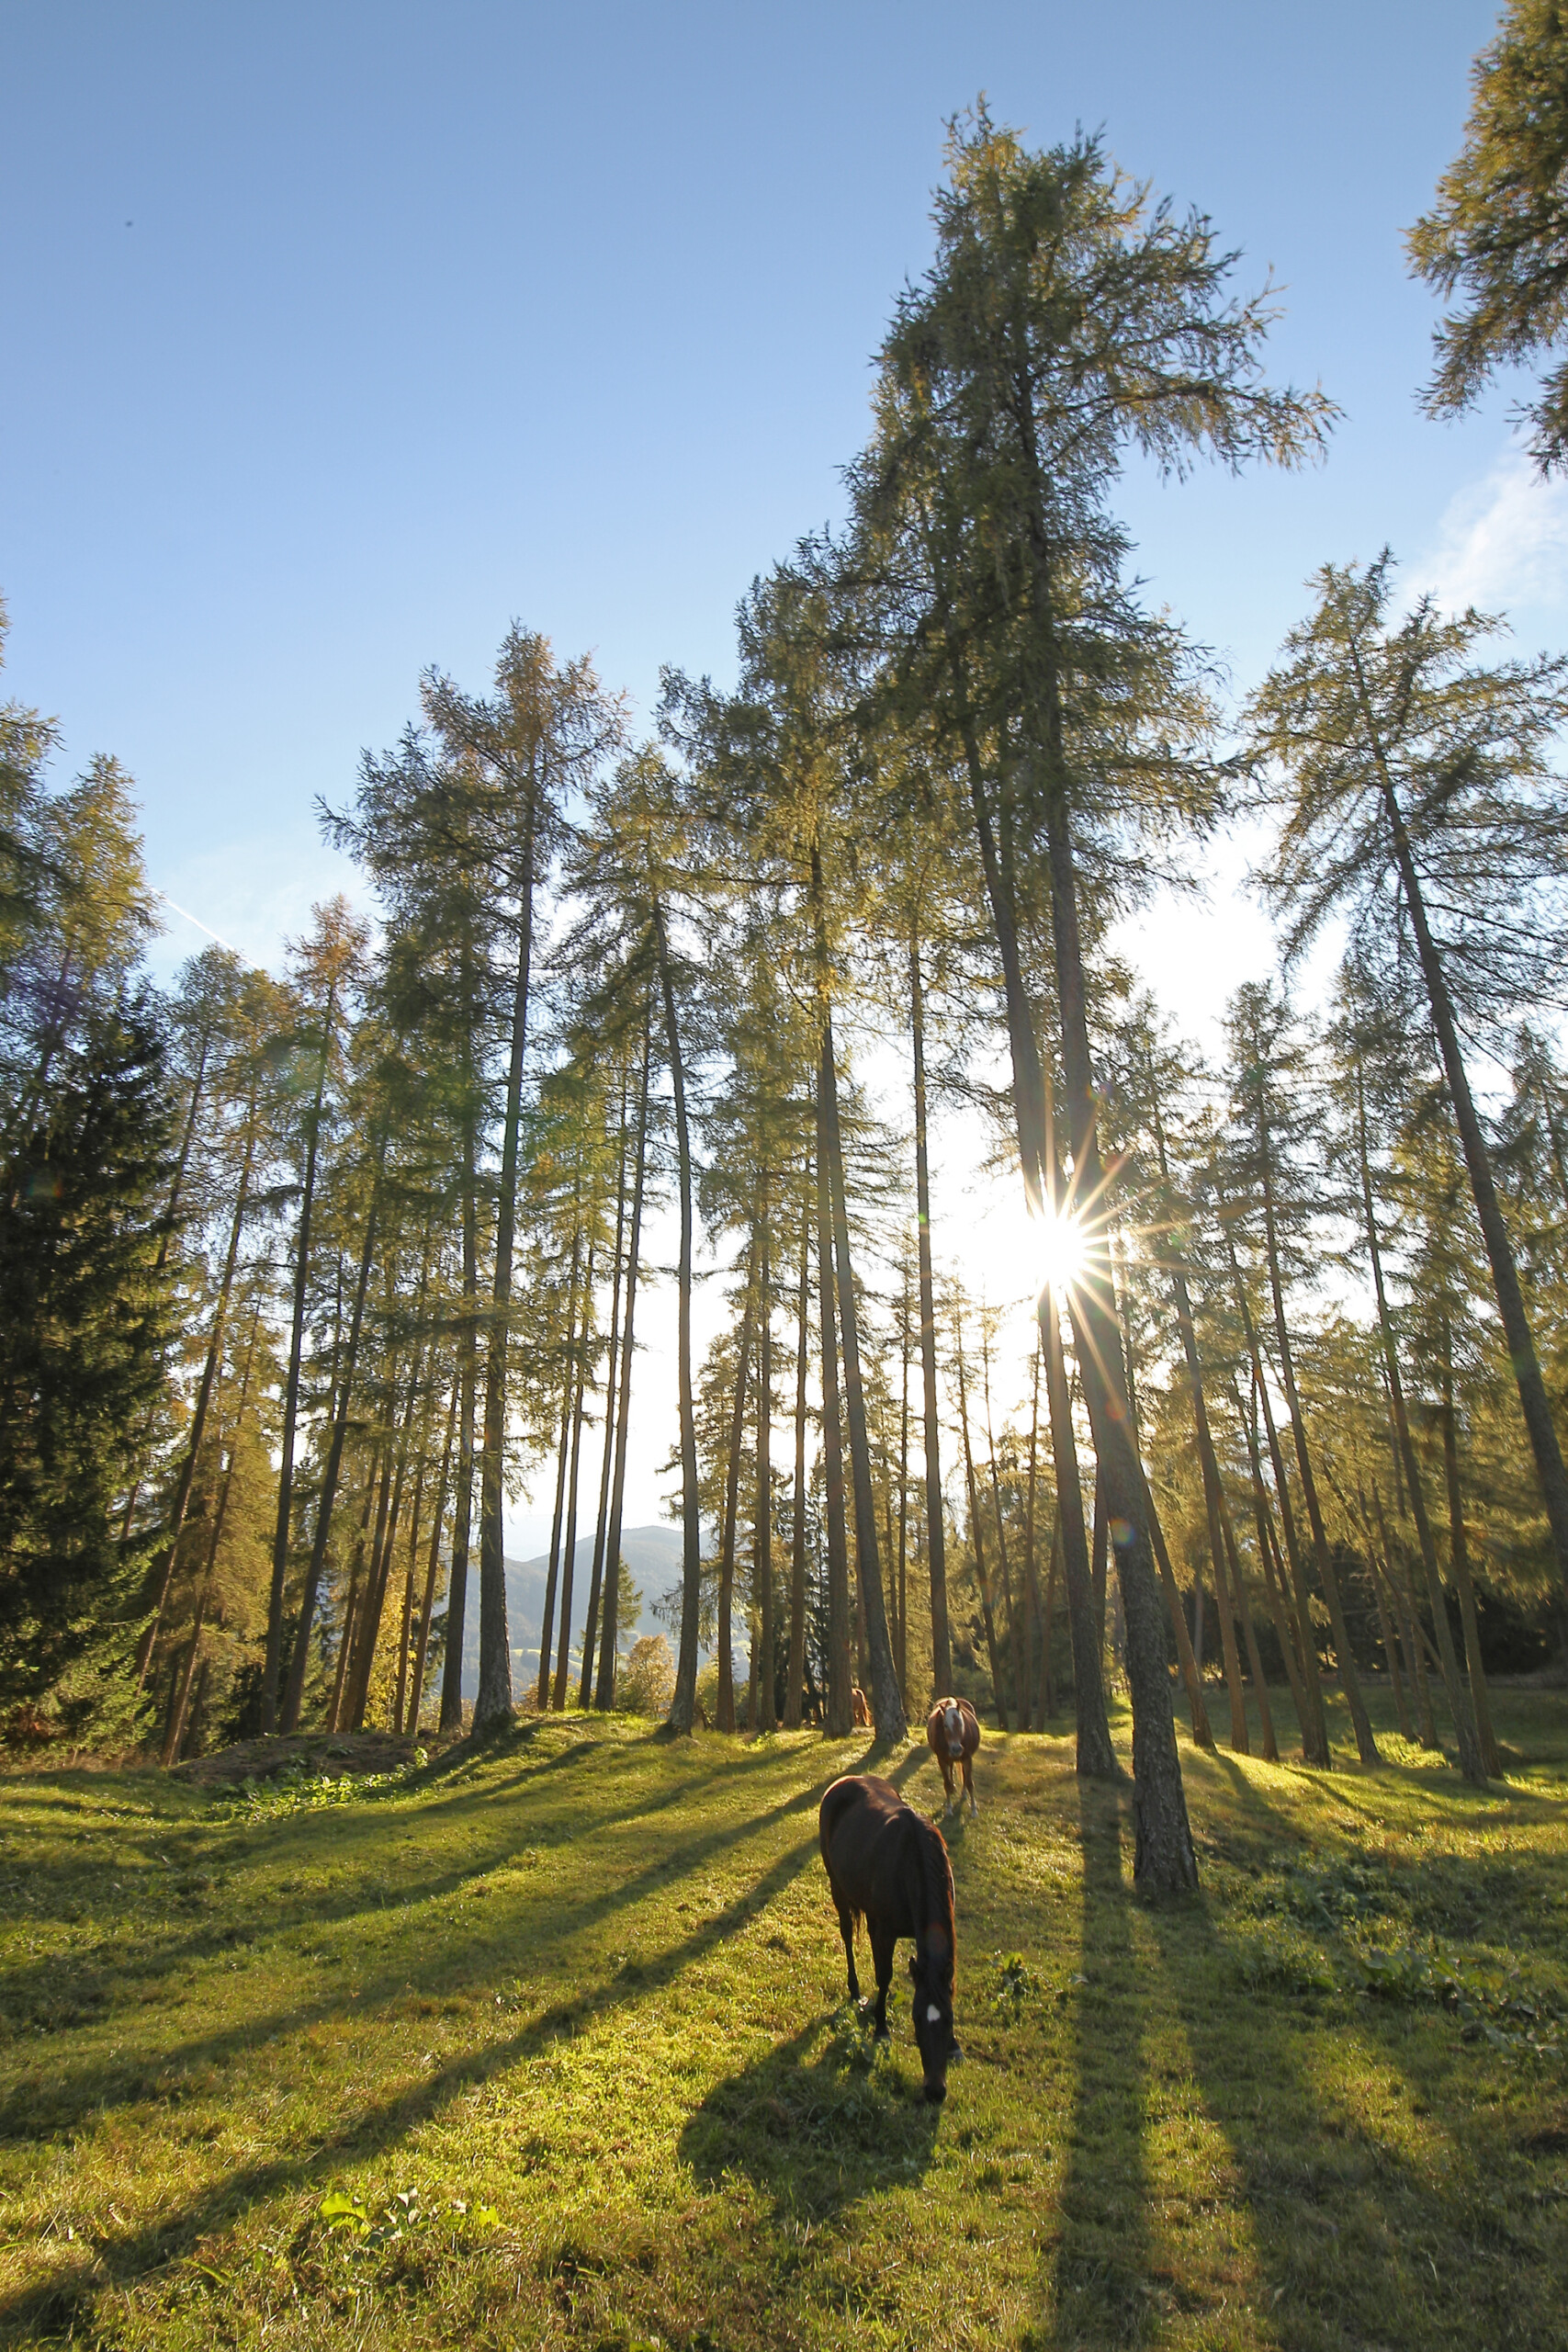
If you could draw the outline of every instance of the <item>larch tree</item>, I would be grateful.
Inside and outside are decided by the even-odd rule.
[[[1562,782],[1551,762],[1554,740],[1568,712],[1568,656],[1487,665],[1474,652],[1498,625],[1473,611],[1446,619],[1426,595],[1401,619],[1393,608],[1393,559],[1386,552],[1369,567],[1325,565],[1316,577],[1317,602],[1250,703],[1247,721],[1258,804],[1279,822],[1278,843],[1260,877],[1269,904],[1283,918],[1286,959],[1298,957],[1332,916],[1347,924],[1350,949],[1371,971],[1417,983],[1432,1027],[1490,1265],[1494,1290],[1551,1533],[1559,1578],[1568,1596],[1568,1476],[1461,1035],[1506,1028],[1523,1004],[1560,1001],[1568,913]]]

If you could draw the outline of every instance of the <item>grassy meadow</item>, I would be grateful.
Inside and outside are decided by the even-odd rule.
[[[1499,1691],[1499,1732],[1519,1761],[1507,1785],[1481,1794],[1409,1749],[1376,1774],[1183,1753],[1204,1891],[1156,1909],[1132,1899],[1128,1792],[1077,1784],[1066,1738],[985,1738],[978,1822],[951,1830],[959,1922],[958,2032],[965,2052],[942,2110],[923,2105],[900,1962],[891,2052],[874,2052],[851,2009],[814,1830],[820,1789],[868,1750],[807,1735],[668,1744],[631,1720],[559,1717],[375,1784],[214,1794],[149,1772],[39,1771],[0,1781],[0,2343],[116,2346],[701,2347],[1196,2346],[1500,2347],[1568,2344],[1568,1696]],[[918,1805],[941,1805],[935,1765],[915,1747],[882,1763]]]

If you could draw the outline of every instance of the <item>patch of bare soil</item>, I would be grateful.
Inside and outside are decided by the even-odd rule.
[[[171,1776],[200,1788],[236,1784],[249,1778],[266,1779],[299,1760],[310,1771],[356,1775],[386,1772],[412,1761],[415,1741],[382,1730],[341,1734],[311,1733],[255,1737],[171,1768]]]

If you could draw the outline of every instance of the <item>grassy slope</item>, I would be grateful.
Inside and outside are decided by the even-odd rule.
[[[484,1761],[339,1806],[235,1815],[157,1777],[55,1773],[1,1784],[0,2339],[133,2346],[537,2345],[1036,2346],[1058,2344],[1545,2346],[1568,2342],[1568,2099],[1563,2059],[1529,2049],[1551,2030],[1509,2003],[1533,1988],[1560,2007],[1568,1964],[1568,1703],[1503,1694],[1500,1734],[1537,1763],[1485,1797],[1434,1768],[1332,1775],[1185,1755],[1206,1890],[1198,1901],[1153,1911],[1132,1902],[1126,1795],[1077,1786],[1066,1741],[986,1739],[978,1824],[953,1833],[964,2060],[940,2115],[920,2104],[906,1989],[897,1998],[894,2052],[874,2061],[850,2014],[814,1832],[818,1792],[864,1751],[797,1737],[668,1747],[630,1724],[568,1719],[528,1732]],[[1468,2024],[1403,1962],[1404,1999],[1358,1991],[1362,1946],[1429,1948],[1432,1936],[1481,1975]],[[935,1768],[916,1751],[897,1770],[911,1801],[935,1807]],[[319,2209],[335,2188],[364,2212],[329,2229]]]

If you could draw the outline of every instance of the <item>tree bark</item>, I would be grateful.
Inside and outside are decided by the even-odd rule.
[[[1331,1769],[1332,1761],[1315,1643],[1313,1635],[1306,1580],[1301,1559],[1286,1472],[1264,1375],[1259,1344],[1230,1228],[1222,1212],[1221,1221],[1234,1287],[1248,1351],[1253,1392],[1260,1406],[1280,1508],[1285,1549],[1280,1562],[1282,1577],[1287,1558],[1292,1587],[1302,1670],[1302,1697],[1306,1701],[1306,1713],[1300,1715],[1304,1762],[1320,1769]]]
[[[556,1492],[545,1591],[541,1613],[536,1705],[542,1713],[547,1703],[550,1657],[561,1564],[561,1546],[566,1513],[569,1463],[573,1459],[573,1436],[581,1431],[587,1351],[577,1344],[578,1294],[582,1235],[580,1197],[574,1200],[573,1242],[568,1290],[569,1327],[562,1385]]]
[[[744,1435],[746,1394],[754,1300],[753,1282],[749,1267],[738,1353],[734,1399],[730,1418],[721,1530],[717,1612],[717,1725],[719,1731],[734,1735],[737,1725],[731,1648],[733,1596],[741,1448]]]
[[[771,1450],[773,1390],[773,1292],[769,1171],[763,1169],[761,1188],[761,1206],[757,1231],[761,1258],[759,1280],[760,1307],[753,1581],[759,1610],[760,1676],[757,1708],[751,1729],[771,1732],[776,1725],[776,1629],[772,1563],[773,1503]]]
[[[878,1746],[902,1743],[908,1730],[888,1633],[881,1569],[869,1438],[860,1357],[857,1306],[852,1266],[843,1157],[830,1012],[825,1014],[821,1046],[822,1103],[825,1114],[825,1149],[830,1179],[830,1199],[856,1537],[857,1587],[865,1615],[872,1689],[871,1698]]]
[[[913,1056],[919,1270],[927,1532],[927,1558],[930,1585],[933,1678],[938,1697],[952,1690],[952,1663],[946,1593],[944,1512],[941,1469],[929,1162],[927,1137],[927,1092],[924,1048],[924,997],[918,940],[911,934],[909,959]]]
[[[835,1286],[831,1229],[830,1186],[819,1067],[818,1096],[817,1207],[825,1511],[828,1561],[829,1634],[823,1733],[829,1738],[846,1737],[852,1727],[852,1679],[850,1657],[851,1625]]]
[[[635,1318],[646,1182],[652,1024],[645,1020],[644,1063],[639,1099],[637,1150],[628,1246],[620,1355],[620,1385],[616,1422],[615,1464],[604,1566],[602,1633],[595,1703],[600,1710],[609,1710],[614,1701],[621,1542],[635,1346]],[[673,1055],[674,1012],[672,993],[668,1001]],[[679,1100],[683,1119],[683,1076]],[[689,1322],[686,1363],[689,1391]],[[690,1293],[689,1252],[685,1279]],[[683,1181],[689,1184],[689,1161]],[[585,1664],[589,1646],[585,1636]]]
[[[491,1319],[487,1360],[480,1479],[480,1612],[479,1679],[473,1726],[479,1732],[510,1721],[513,1711],[512,1665],[507,1623],[503,1545],[504,1466],[507,1381],[523,1078],[527,1042],[534,892],[534,810],[527,813],[518,913],[518,947],[513,990],[501,1170],[498,1185]]]
[[[1024,1601],[1025,1645],[1020,1730],[1043,1729],[1036,1692],[1036,1624],[1043,1622],[1036,1555],[1036,1523],[1038,1475],[1039,1389],[1042,1350],[1037,1337],[1032,1357],[1032,1404],[1024,1535]]]
[[[1464,1520],[1457,1441],[1451,1331],[1445,1317],[1443,1329],[1441,1424],[1450,1528],[1451,1570],[1460,1602],[1465,1646],[1465,1661],[1483,1762],[1487,1777],[1502,1780],[1504,1772],[1491,1714],[1480,1645],[1480,1636]]]
[[[1442,1593],[1436,1547],[1426,1503],[1423,1480],[1411,1432],[1391,1314],[1388,1306],[1375,1208],[1371,1188],[1363,1089],[1358,1069],[1358,1139],[1363,1216],[1372,1272],[1388,1391],[1426,1577],[1443,1675],[1464,1777],[1479,1785],[1486,1779],[1486,1759],[1468,1692],[1463,1686]]]
[[[453,1382],[430,1541],[412,1686],[405,1730],[410,1736],[417,1735],[423,1691],[429,1642],[439,1564],[440,1541],[445,1516],[458,1400],[457,1383]]]
[[[809,1283],[812,1173],[808,1163],[805,1170],[800,1228],[800,1271],[797,1302],[797,1332],[788,1679],[784,1728],[796,1731],[801,1725],[806,1665],[805,1647],[807,1375],[809,1350]]]
[[[671,1729],[679,1735],[690,1734],[694,1722],[701,1577],[700,1507],[692,1363],[691,1312],[693,1275],[693,1185],[685,1084],[673,982],[662,911],[655,909],[654,924],[676,1125],[680,1225],[678,1272],[678,1388],[682,1499],[682,1600],[676,1685],[670,1715]]]
[[[284,1696],[281,1728],[288,1735],[297,1730],[309,1660],[309,1643],[325,1564],[348,1424],[350,1406],[377,1232],[384,1136],[378,1152],[359,1262],[347,1344],[339,1376],[335,1415],[318,1505],[315,1531]]]
[[[458,1453],[439,1730],[444,1736],[459,1732],[462,1724],[462,1680],[471,1531],[478,1346],[476,1309],[478,1287],[477,1215],[477,1141],[471,1108],[465,1107],[462,1231],[464,1312],[459,1329],[459,1403]]]
[[[219,1367],[248,1196],[254,1148],[254,1090],[246,1124],[246,1141],[215,1315],[180,1476],[170,1516],[170,1533],[158,1570],[153,1614],[138,1645],[136,1688],[141,1692],[164,1611]]]
[[[955,1302],[955,1326],[954,1336],[961,1437],[964,1455],[972,1544],[998,1727],[1005,1734],[1010,1728],[1007,1697],[998,1648],[989,1579],[985,1562],[983,1532],[967,1408],[966,1385],[960,1310]]]
[[[288,1364],[285,1383],[278,1490],[263,1679],[262,1706],[264,1732],[271,1734],[276,1730],[281,1665],[284,1605],[291,1526],[293,1466],[310,1261],[310,1237],[321,1122],[332,1051],[336,984],[330,986],[323,1018],[322,1046],[317,1086],[310,1119],[300,1210],[296,1238],[296,1260]]]

